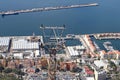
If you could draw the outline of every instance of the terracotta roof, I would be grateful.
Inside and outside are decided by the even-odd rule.
[[[106,54],[105,50],[100,51],[104,54]]]
[[[89,66],[84,66],[85,72],[88,74],[94,74],[94,72],[87,67]]]

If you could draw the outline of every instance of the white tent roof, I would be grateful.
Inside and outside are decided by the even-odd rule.
[[[74,50],[72,46],[69,46],[67,47],[69,52],[71,56],[78,56],[79,55],[78,51]]]
[[[17,40],[13,40],[13,49],[39,49],[39,47],[38,42],[28,42],[27,40],[23,39],[18,39],[20,40],[15,41]]]

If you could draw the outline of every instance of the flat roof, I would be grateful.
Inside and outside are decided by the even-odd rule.
[[[10,37],[0,37],[0,46],[8,46],[9,45]]]

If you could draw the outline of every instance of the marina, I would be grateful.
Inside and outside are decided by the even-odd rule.
[[[21,13],[25,13],[36,12],[47,11],[54,10],[67,9],[73,8],[86,7],[94,6],[98,6],[98,3],[93,3],[89,4],[82,4],[74,5],[66,6],[52,7],[38,8],[29,9],[21,10],[12,10],[4,12],[5,11],[1,12],[0,11],[0,15],[4,16],[9,15],[15,15]]]
[[[100,49],[100,50],[111,51],[116,50],[120,50],[119,46],[120,47],[119,41],[120,43],[120,39],[113,38],[111,39],[112,38],[100,39],[96,39],[95,37],[91,37],[92,41],[93,41],[97,44]],[[97,48],[97,47],[96,46],[96,48]]]

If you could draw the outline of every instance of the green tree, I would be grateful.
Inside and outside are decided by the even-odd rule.
[[[114,71],[118,70],[117,69],[117,67],[114,62],[110,61],[110,67],[113,68]]]
[[[0,55],[0,59],[3,59],[3,57],[4,56]]]
[[[0,80],[21,80],[17,78],[15,76],[10,74],[5,74],[7,75],[0,74]]]
[[[91,58],[91,56],[92,55],[88,54],[88,58]]]
[[[62,58],[61,56],[60,61],[63,62],[64,60],[63,56]]]
[[[3,65],[0,63],[0,70],[1,74],[4,69]]]
[[[23,73],[20,69],[12,69],[12,72],[18,75],[24,75],[24,71]]]
[[[12,69],[11,68],[7,68],[3,71],[6,73],[11,73],[12,71]]]
[[[19,69],[13,69],[12,72],[18,75],[19,79],[22,79],[22,76],[26,74]]]
[[[1,74],[4,69],[4,67],[2,66],[0,66],[0,70]]]

